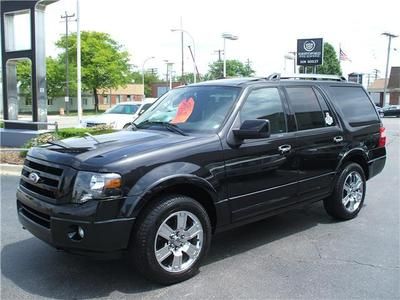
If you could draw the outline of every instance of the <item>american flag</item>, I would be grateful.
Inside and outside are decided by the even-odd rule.
[[[338,58],[342,61],[351,61],[348,56],[344,53],[342,49],[340,47],[340,58]]]

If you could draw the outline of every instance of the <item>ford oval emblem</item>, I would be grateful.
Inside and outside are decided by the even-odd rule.
[[[33,173],[30,173],[28,178],[34,183],[38,183],[39,179],[40,181],[40,177],[37,173],[31,172]]]

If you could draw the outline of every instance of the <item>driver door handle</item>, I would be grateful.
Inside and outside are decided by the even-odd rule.
[[[343,141],[343,137],[341,136],[335,136],[333,139],[334,142],[337,143],[342,142]]]
[[[291,145],[287,144],[283,145],[282,145],[278,147],[278,151],[279,150],[281,154],[284,154],[290,151],[291,149]]]

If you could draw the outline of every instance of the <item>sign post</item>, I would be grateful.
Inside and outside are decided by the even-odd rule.
[[[323,64],[323,38],[311,38],[307,39],[297,39],[297,65],[304,67],[304,73],[306,73],[306,66],[312,66],[315,74],[316,72],[316,66]]]

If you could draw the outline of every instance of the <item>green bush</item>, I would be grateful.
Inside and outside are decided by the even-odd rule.
[[[4,122],[0,122],[0,128],[4,128]]]
[[[29,140],[23,147],[28,149],[32,147],[39,146],[48,143],[48,141],[59,140],[74,137],[84,137],[88,133],[92,135],[96,135],[110,133],[115,131],[109,126],[99,126],[88,128],[63,128],[58,130],[58,133],[53,132],[49,133],[45,133],[41,134],[36,137]],[[26,150],[20,152],[20,157],[25,157],[28,151]]]

